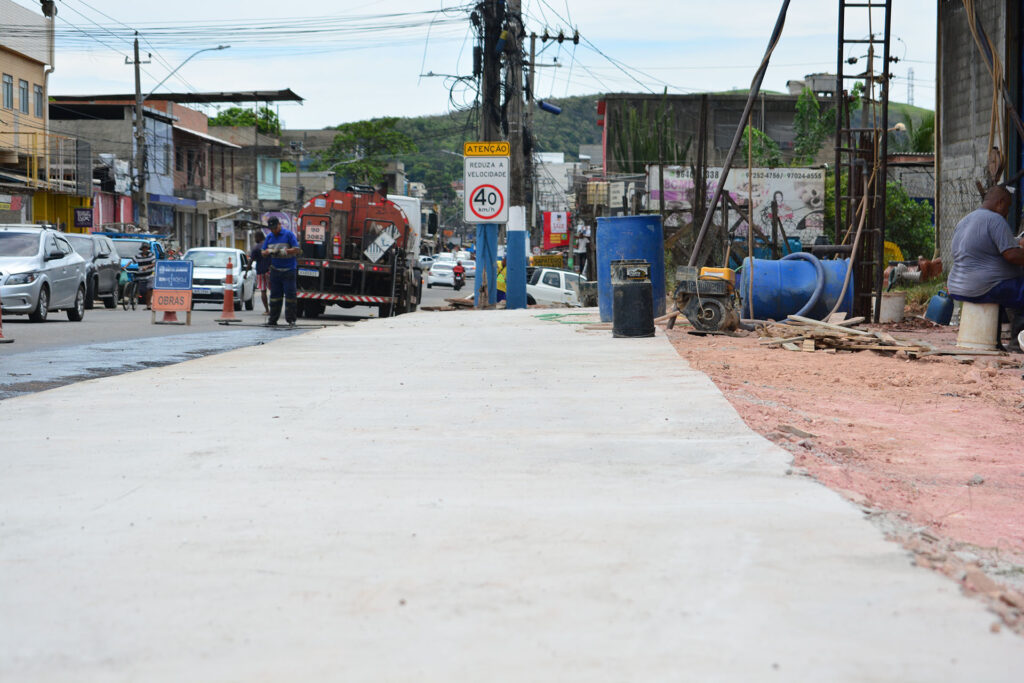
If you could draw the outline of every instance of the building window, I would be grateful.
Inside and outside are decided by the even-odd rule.
[[[3,107],[6,109],[13,109],[13,77],[8,74],[3,74],[2,79],[2,93]]]
[[[184,165],[183,150],[180,148],[175,148],[175,171],[181,172],[185,170]]]
[[[19,80],[19,107],[21,112],[28,115],[30,111],[29,100],[29,83],[25,80]]]
[[[44,103],[44,99],[43,86],[36,84],[34,87],[34,115],[40,118],[44,117],[43,109]]]

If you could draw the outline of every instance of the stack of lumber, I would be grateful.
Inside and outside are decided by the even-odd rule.
[[[787,324],[770,322],[758,328],[759,335],[766,338],[759,343],[769,347],[780,347],[787,350],[812,352],[821,350],[828,353],[840,351],[866,351],[891,352],[904,351],[909,357],[917,357],[935,352],[935,348],[926,343],[899,339],[885,332],[869,331],[855,327],[865,319],[857,318],[835,322],[822,322],[800,316],[789,316]]]

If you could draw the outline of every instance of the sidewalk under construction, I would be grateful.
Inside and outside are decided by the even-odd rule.
[[[1024,650],[1017,635],[989,632],[995,617],[946,578],[913,566],[911,557],[830,489],[788,472],[791,455],[749,430],[707,376],[688,368],[665,339],[612,339],[610,332],[537,319],[537,310],[413,314],[323,330],[171,366],[82,383],[2,402],[0,413],[0,680],[409,680],[458,681],[732,680],[1017,681],[1024,664]]]

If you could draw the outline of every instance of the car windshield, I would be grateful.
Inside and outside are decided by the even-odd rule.
[[[22,233],[0,232],[0,256],[13,257],[33,256],[37,254],[39,250],[40,239],[38,234],[28,233]]]
[[[236,265],[237,260],[237,256],[231,252],[217,251],[189,251],[184,255],[183,260],[193,261],[194,267],[198,267],[225,268],[230,257],[233,261],[233,265]]]
[[[141,240],[114,240],[113,242],[119,257],[123,259],[133,259],[137,258],[143,244],[148,243]]]
[[[93,242],[91,238],[84,236],[68,234],[66,236],[68,240],[77,253],[86,256],[91,256],[93,249]]]

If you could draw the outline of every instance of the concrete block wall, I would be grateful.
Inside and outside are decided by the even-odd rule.
[[[938,63],[940,111],[935,122],[941,134],[940,167],[937,179],[940,192],[939,203],[936,213],[940,252],[947,270],[951,262],[951,239],[955,226],[965,215],[979,206],[979,195],[974,181],[985,181],[993,88],[992,79],[969,30],[966,12],[960,0],[940,0],[938,7],[941,36],[941,52]],[[976,6],[985,30],[996,46],[1001,59],[1005,60],[1006,46],[1007,0],[976,0]],[[993,143],[1006,153],[1006,119],[1001,117],[1002,136]]]

